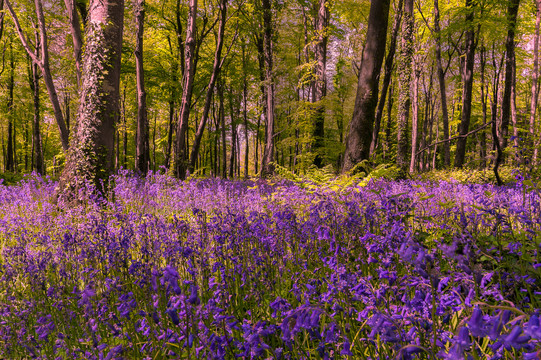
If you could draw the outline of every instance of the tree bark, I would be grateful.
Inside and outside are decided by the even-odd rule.
[[[506,50],[506,61],[504,87],[504,93],[502,98],[501,117],[501,146],[503,152],[508,144],[508,129],[512,110],[511,107],[515,76],[514,66],[515,68],[515,35],[516,23],[520,1],[521,0],[510,0],[507,12],[507,27]]]
[[[221,56],[223,44],[227,14],[227,0],[221,0],[220,5],[220,22],[216,40],[217,40],[215,53],[212,73],[207,88],[205,101],[202,116],[196,131],[190,157],[189,172],[193,173],[198,156],[202,137],[206,126],[214,92],[216,81],[224,62]]]
[[[407,158],[408,152],[408,138],[407,134],[409,117],[411,105],[411,94],[413,51],[413,33],[414,29],[413,8],[413,0],[405,0],[404,5],[404,18],[402,24],[401,44],[400,55],[400,64],[398,68],[399,89],[398,100],[397,157],[397,164],[404,176],[408,168],[408,162]]]
[[[459,127],[459,135],[463,136],[468,133],[469,129],[471,114],[472,102],[473,75],[475,55],[475,33],[473,25],[474,13],[474,0],[467,0],[465,5],[468,11],[465,19],[467,28],[465,35],[465,43],[466,47],[465,52],[465,58],[461,74],[463,86],[462,93],[462,106],[461,121]],[[460,137],[457,141],[454,165],[457,168],[462,168],[465,158],[466,151],[467,137]]]
[[[181,103],[180,117],[177,129],[176,146],[176,151],[175,172],[177,177],[181,179],[185,179],[187,166],[186,149],[186,133],[188,126],[193,88],[195,72],[195,54],[196,40],[195,42],[196,30],[197,0],[190,0],[189,5],[189,12],[185,46],[185,61],[182,87],[183,91]]]
[[[244,178],[248,180],[249,172],[249,146],[248,123],[247,103],[248,99],[248,83],[247,78],[248,72],[246,60],[245,48],[246,44],[243,42],[242,51],[243,77],[243,109],[244,131],[245,150],[244,165]]]
[[[413,64],[414,70],[414,74],[412,92],[412,136],[411,157],[410,161],[409,172],[411,173],[415,172],[416,168],[417,160],[417,156],[416,152],[418,147],[418,115],[419,111],[418,94],[418,87],[420,74],[420,70],[417,68],[419,64]]]
[[[445,74],[442,63],[441,46],[441,32],[440,23],[439,4],[438,0],[434,0],[434,28],[436,47],[435,51],[439,86],[442,112],[443,132],[444,139],[449,139],[449,119],[447,103],[446,91]],[[450,142],[446,142],[443,144],[444,156],[444,167],[446,168],[450,166]]]
[[[13,124],[14,118],[14,69],[15,65],[13,51],[12,43],[10,41],[10,67],[8,87],[8,99],[7,103],[8,117],[8,129],[7,150],[6,155],[5,170],[11,172],[15,172],[16,164],[15,166],[14,135],[14,128]]]
[[[56,89],[51,73],[49,65],[49,57],[47,41],[47,36],[45,22],[41,0],[35,0],[35,9],[38,20],[39,32],[40,32],[41,52],[39,53],[35,53],[28,44],[27,40],[9,0],[5,0],[5,3],[12,17],[17,32],[23,46],[32,60],[38,64],[42,73],[52,106],[57,124],[60,134],[63,149],[66,153],[69,146],[69,134],[67,128],[61,109]]]
[[[539,90],[539,40],[540,34],[541,12],[541,0],[536,0],[536,20],[534,40],[533,59],[532,82],[529,123],[529,138],[528,145],[533,148],[532,161],[531,167],[536,166],[538,153],[538,142],[535,136],[535,124]]]
[[[262,0],[263,9],[264,37],[264,51],[265,73],[266,101],[266,128],[265,145],[261,169],[261,176],[266,177],[274,173],[274,166],[272,165],[274,158],[274,94],[273,71],[273,51],[272,34],[273,30],[271,0]]]
[[[349,172],[356,164],[364,159],[368,159],[372,139],[373,123],[378,97],[378,85],[382,62],[385,52],[388,18],[390,4],[390,0],[380,0],[371,3],[366,39],[366,43],[363,51],[361,67],[359,73],[358,85],[353,114],[347,139],[342,169],[342,173]]]
[[[319,0],[318,13],[316,24],[317,41],[314,47],[314,51],[316,63],[314,89],[314,95],[315,111],[313,137],[313,150],[316,155],[313,163],[318,167],[322,167],[324,162],[323,160],[324,150],[324,133],[325,107],[323,101],[327,93],[327,78],[326,73],[327,53],[328,33],[329,11],[328,7],[329,5],[328,0]]]
[[[75,126],[65,167],[61,177],[59,187],[60,197],[70,201],[82,201],[77,198],[79,191],[85,189],[88,182],[93,183],[98,191],[106,191],[105,184],[110,174],[114,169],[114,136],[115,124],[120,113],[119,104],[119,94],[124,5],[123,0],[91,0],[90,5],[89,17],[86,29],[86,44],[77,122]]]
[[[32,147],[33,152],[32,155],[32,170],[37,172],[39,174],[45,175],[42,148],[40,132],[40,94],[39,83],[38,64],[30,60],[31,62],[30,86],[33,93],[33,99],[34,109]],[[40,45],[39,40],[39,36],[36,32],[36,50],[38,50]]]
[[[481,95],[482,111],[483,125],[486,125],[488,115],[487,112],[488,92],[486,88],[485,82],[486,74],[486,52],[484,46],[480,50],[481,82]],[[484,131],[480,133],[480,158],[481,156],[480,168],[482,169],[486,168],[487,149],[486,142],[486,135]]]
[[[74,59],[75,59],[77,82],[79,88],[82,84],[81,83],[82,63],[82,53],[83,43],[80,23],[76,5],[76,0],[64,0],[68,15],[70,24],[70,31],[72,36]]]
[[[144,175],[148,172],[150,159],[149,148],[149,126],[146,99],[146,93],[144,81],[143,45],[145,9],[145,0],[135,0],[135,7],[136,33],[136,46],[134,51],[136,67],[137,106],[138,110],[137,117],[136,150],[135,167],[137,171]]]
[[[379,100],[376,112],[375,121],[372,140],[370,148],[370,155],[374,154],[378,146],[379,134],[381,122],[385,105],[386,96],[388,91],[391,79],[394,62],[394,58],[396,50],[396,45],[402,17],[403,0],[399,0],[396,11],[392,31],[391,40],[385,61],[384,74],[384,78],[382,84],[381,94]]]

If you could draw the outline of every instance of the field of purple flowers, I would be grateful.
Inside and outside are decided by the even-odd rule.
[[[55,183],[31,177],[16,186],[0,186],[0,358],[79,359],[321,359],[465,359],[539,359],[541,351],[541,329],[539,319],[541,307],[541,200],[537,191],[527,191],[520,184],[510,187],[448,183],[372,181],[365,187],[349,187],[337,191],[294,183],[267,183],[196,180],[183,183],[157,173],[144,179],[124,174],[114,178],[108,199],[92,198],[78,207],[65,207],[53,201]]]

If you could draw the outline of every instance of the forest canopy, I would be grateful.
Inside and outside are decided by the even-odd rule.
[[[36,172],[66,179],[67,169],[101,179],[123,167],[145,173],[150,170],[167,172],[180,178],[192,175],[237,178],[272,174],[277,165],[299,175],[314,167],[332,167],[336,173],[354,171],[360,162],[395,165],[403,174],[450,168],[492,169],[507,164],[537,168],[539,146],[539,39],[540,5],[538,1],[410,0],[377,1],[351,0],[189,0],[139,0],[103,2],[117,35],[96,36],[92,29],[100,15],[93,1],[0,0],[0,50],[1,54],[0,87],[0,170],[8,174]],[[109,96],[108,100],[88,97],[92,75],[99,85],[104,76],[110,76],[104,91],[91,90]],[[90,148],[86,165],[70,166],[70,158],[85,158],[75,146]],[[103,66],[91,67],[101,53]],[[97,102],[105,106],[90,112],[89,107]]]

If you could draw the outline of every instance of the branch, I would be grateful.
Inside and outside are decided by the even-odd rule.
[[[416,155],[417,156],[419,155],[426,150],[434,146],[438,145],[442,143],[449,142],[460,138],[464,138],[468,137],[468,136],[478,132],[483,129],[492,124],[493,121],[491,121],[487,123],[478,128],[467,133],[463,135],[459,135],[451,138],[439,141],[438,141],[427,146],[417,152]]]
[[[5,3],[12,17],[15,27],[20,39],[23,46],[27,52],[34,62],[36,62],[41,68],[43,65],[37,54],[33,52],[28,43],[21,27],[18,19],[15,13],[9,0],[5,0]]]

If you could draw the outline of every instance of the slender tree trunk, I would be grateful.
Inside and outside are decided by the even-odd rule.
[[[227,14],[227,0],[221,0],[220,5],[220,22],[217,37],[217,41],[214,59],[213,68],[207,90],[202,116],[196,131],[190,157],[189,172],[193,173],[198,156],[202,137],[206,126],[214,92],[216,81],[224,62],[221,55],[223,44]]]
[[[225,117],[224,94],[224,85],[223,80],[219,82],[218,86],[219,108],[218,115],[220,123],[221,129],[221,133],[222,151],[221,156],[222,154],[222,163],[221,168],[222,172],[222,176],[225,180],[227,177],[227,151],[226,134]]]
[[[409,168],[409,172],[412,173],[416,171],[417,160],[418,138],[418,118],[419,110],[418,91],[418,87],[420,74],[420,70],[417,68],[419,64],[415,63],[413,64],[414,70],[414,74],[412,92],[412,143],[410,164]]]
[[[342,173],[348,172],[359,162],[369,157],[370,147],[372,140],[373,124],[378,97],[378,83],[386,45],[387,29],[390,0],[380,0],[371,3],[365,46],[363,50],[362,61],[359,73],[358,85],[353,114],[347,139],[342,170]]]
[[[5,0],[5,3],[11,15],[21,42],[26,51],[33,61],[39,65],[50,99],[57,124],[59,129],[63,149],[66,153],[69,146],[69,135],[65,121],[61,109],[55,85],[51,73],[49,65],[49,55],[48,51],[46,27],[43,12],[41,0],[35,0],[35,5],[40,35],[41,53],[36,53],[30,48],[25,35],[20,25],[17,17],[9,1],[10,0]]]
[[[115,124],[120,115],[119,102],[119,94],[124,4],[122,0],[91,0],[88,24],[86,28],[86,43],[78,120],[75,127],[65,167],[61,177],[59,188],[62,197],[70,200],[81,201],[77,198],[80,189],[85,189],[87,181],[93,183],[99,191],[103,191],[108,177],[114,169],[114,136]]]
[[[387,120],[385,130],[385,139],[384,156],[384,160],[387,161],[387,156],[391,151],[391,132],[392,116],[393,94],[393,88],[391,85],[389,88],[389,95],[387,99]]]
[[[264,49],[265,71],[266,103],[266,128],[265,145],[262,164],[261,176],[266,177],[274,173],[274,167],[272,166],[274,151],[274,94],[273,71],[273,67],[272,20],[272,15],[271,0],[262,0],[263,8],[264,36]]]
[[[135,167],[137,171],[144,175],[148,172],[149,168],[150,155],[149,142],[149,126],[146,99],[146,93],[144,81],[143,45],[145,9],[145,0],[135,0],[136,39],[136,45],[134,53],[135,57],[136,67],[137,106],[138,110],[137,117],[136,150]]]
[[[436,50],[435,50],[438,78],[440,92],[441,106],[442,112],[443,132],[444,140],[449,139],[449,117],[448,113],[446,92],[445,73],[443,69],[441,51],[441,33],[440,22],[439,5],[438,0],[434,0],[434,31],[436,39]],[[450,166],[450,142],[446,140],[443,144],[444,156],[444,167],[446,168]]]
[[[327,93],[327,78],[326,74],[327,52],[328,33],[329,11],[328,7],[329,5],[328,0],[319,0],[318,14],[316,24],[317,41],[315,45],[315,59],[316,63],[314,89],[314,101],[316,104],[315,111],[313,136],[314,140],[314,144],[313,149],[316,154],[314,161],[314,166],[323,167],[324,143],[324,133],[325,107],[323,101]]]
[[[541,12],[541,0],[535,0],[536,8],[536,20],[534,40],[533,59],[532,81],[529,124],[529,140],[527,144],[533,148],[532,161],[531,165],[532,167],[537,165],[538,148],[538,141],[535,135],[536,112],[537,108],[539,89],[539,42],[540,34]]]
[[[34,111],[33,124],[33,130],[32,147],[33,151],[32,158],[32,170],[36,171],[39,174],[45,175],[43,161],[40,131],[40,96],[39,81],[38,66],[35,62],[31,62],[31,72],[30,83],[33,94]],[[39,35],[36,33],[36,49],[39,49]]]
[[[13,53],[12,43],[10,41],[10,67],[8,87],[8,99],[7,103],[8,117],[8,127],[7,150],[7,156],[5,165],[6,171],[15,172],[15,168],[14,139],[14,128],[13,124],[15,116],[14,111],[14,69],[15,65]]]
[[[514,72],[515,56],[515,36],[516,22],[520,0],[510,0],[507,13],[507,27],[506,50],[506,65],[505,70],[504,93],[502,98],[501,119],[501,144],[502,152],[507,147],[508,141],[508,129],[512,110],[511,107],[515,76]]]
[[[245,150],[244,163],[244,178],[248,180],[249,172],[249,144],[248,121],[247,105],[248,97],[248,92],[247,69],[245,49],[246,44],[243,42],[242,50],[243,72],[243,109],[244,131]]]
[[[404,18],[402,24],[402,33],[400,55],[400,64],[398,68],[399,88],[398,118],[397,149],[397,165],[405,175],[408,167],[407,157],[409,148],[407,133],[409,116],[411,107],[411,93],[413,53],[414,49],[413,44],[414,20],[413,15],[413,0],[404,0]]]
[[[459,127],[459,135],[461,136],[457,141],[454,165],[457,168],[462,168],[465,160],[467,137],[465,136],[469,131],[470,120],[471,116],[472,102],[473,75],[475,55],[475,33],[473,25],[474,13],[473,7],[475,6],[473,0],[466,0],[466,7],[468,11],[466,18],[467,29],[465,35],[465,43],[466,47],[465,58],[462,70],[462,81],[463,85],[462,94],[462,102],[461,121]]]
[[[172,148],[173,138],[173,134],[175,130],[176,102],[178,90],[177,84],[178,80],[177,74],[178,70],[178,63],[172,47],[169,40],[169,46],[173,59],[171,67],[171,82],[169,104],[168,133],[167,131],[167,143],[165,155],[165,168],[168,169],[170,168],[170,161]]]
[[[237,118],[235,115],[236,112],[234,108],[233,90],[232,87],[229,91],[229,108],[230,112],[231,134],[231,148],[229,164],[229,178],[233,179],[235,176],[236,165],[238,148],[237,147]]]
[[[486,75],[486,51],[483,45],[480,52],[481,70],[481,95],[482,109],[483,125],[485,125],[488,117],[487,112],[487,108],[488,92],[486,89],[485,81]],[[479,136],[480,136],[480,155],[481,159],[480,166],[482,169],[486,169],[487,148],[486,143],[486,135],[485,131],[482,131]]]
[[[395,14],[392,33],[388,52],[385,60],[384,77],[382,85],[381,93],[376,112],[375,121],[372,140],[370,148],[370,155],[374,154],[378,146],[378,141],[381,121],[383,114],[387,92],[391,81],[392,71],[393,71],[394,57],[396,50],[396,45],[401,24],[402,14],[403,0],[399,0]]]
[[[70,31],[72,36],[74,59],[75,59],[77,82],[79,88],[82,84],[81,83],[82,65],[82,53],[83,43],[80,23],[76,5],[76,0],[64,0],[68,15],[69,19],[70,27]]]
[[[186,135],[190,111],[195,71],[194,59],[196,43],[195,37],[196,32],[197,0],[189,0],[189,12],[185,46],[185,63],[182,87],[183,91],[181,103],[180,117],[177,129],[176,146],[176,150],[175,173],[178,178],[183,179],[186,177],[187,162],[186,155]]]

